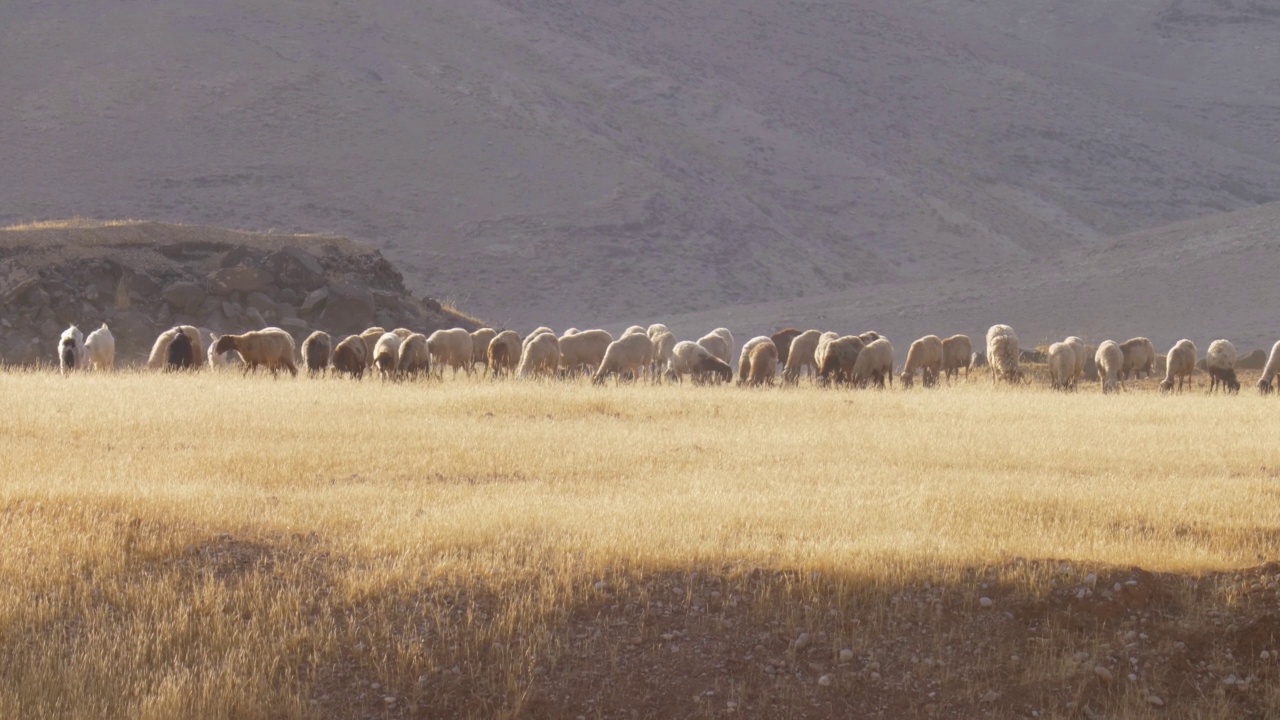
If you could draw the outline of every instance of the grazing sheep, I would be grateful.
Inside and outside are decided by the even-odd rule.
[[[745,381],[747,385],[753,387],[765,384],[772,384],[777,373],[778,359],[778,348],[768,337],[762,342],[754,344],[747,359],[749,371]]]
[[[609,344],[604,357],[593,379],[593,384],[602,385],[610,374],[616,374],[621,378],[628,372],[635,379],[641,378],[653,361],[654,352],[653,343],[643,331],[626,335]]]
[[[1095,355],[1095,360],[1102,383],[1103,394],[1116,391],[1123,388],[1120,375],[1124,360],[1120,347],[1115,341],[1107,340],[1099,345]]]
[[[374,364],[383,380],[396,379],[399,356],[399,348],[403,341],[401,337],[393,332],[386,332],[380,337],[375,345],[374,354]]]
[[[713,332],[705,335],[697,341],[697,344],[707,350],[715,357],[726,363],[730,362],[732,346],[722,335]]]
[[[987,346],[986,356],[992,370],[993,381],[997,382],[1001,380],[1012,383],[1017,382],[1021,377],[1019,366],[1020,355],[1018,338],[1011,328],[1006,325],[997,324],[990,328],[986,336]]]
[[[406,339],[415,332],[406,328],[401,327],[392,330],[391,332],[401,338],[402,343]]]
[[[497,331],[492,328],[485,327],[476,330],[471,333],[472,341],[472,365],[485,365],[487,368],[488,358],[488,348],[491,341],[497,335]]]
[[[115,340],[105,321],[99,329],[95,330],[86,338],[84,345],[87,367],[100,371],[109,371],[114,369]]]
[[[387,331],[378,325],[367,329],[360,334],[360,336],[366,347],[366,360],[368,367],[372,367],[374,363],[375,347],[378,341]]]
[[[571,335],[567,334],[559,338],[559,367],[565,374],[593,373],[600,365],[613,338],[611,334],[601,329],[592,329]]]
[[[1153,369],[1155,358],[1155,350],[1151,341],[1144,337],[1135,337],[1120,344],[1124,359],[1121,371],[1121,378],[1127,381],[1131,372],[1136,379],[1140,373],[1145,373],[1146,377],[1150,377]]]
[[[646,333],[653,341],[657,335],[663,332],[670,332],[668,328],[664,324],[656,323],[651,325],[646,329]]]
[[[298,372],[293,360],[296,351],[294,338],[287,332],[277,327],[269,327],[262,330],[249,332],[239,335],[230,334],[222,335],[214,345],[216,353],[221,354],[235,350],[243,359],[246,365],[241,375],[246,375],[251,371],[256,371],[258,366],[265,366],[275,377],[281,368],[287,369],[295,378]]]
[[[745,343],[741,350],[738,367],[738,383],[741,384],[745,383],[751,373],[751,359],[754,348],[766,342],[772,342],[768,336],[756,336]]]
[[[430,370],[430,356],[427,337],[419,333],[413,333],[402,341],[398,349],[397,364],[397,370],[399,378],[416,378],[421,375],[428,374]]]
[[[909,348],[901,378],[904,388],[911,388],[916,370],[921,370],[923,387],[930,387],[934,385],[942,370],[943,356],[943,348],[942,341],[937,335],[927,335],[912,343]]]
[[[536,337],[541,334],[554,334],[554,331],[550,327],[541,326],[536,328],[522,340],[521,351]]]
[[[825,346],[831,342],[839,339],[840,335],[833,331],[828,331],[820,334],[818,341],[815,346],[815,362],[817,366],[819,375],[821,376],[821,370],[823,363],[823,359],[827,351]]]
[[[777,349],[779,358],[779,363],[785,368],[789,355],[791,344],[796,337],[803,333],[798,328],[790,327],[774,332],[770,337]]]
[[[859,336],[849,335],[830,340],[821,345],[817,376],[819,383],[826,384],[833,381],[837,384],[852,383],[858,357],[866,346]]]
[[[349,335],[340,342],[334,350],[332,357],[332,366],[336,373],[348,373],[353,379],[361,380],[369,364],[366,358],[367,347],[360,335]]]
[[[511,374],[515,371],[521,357],[522,341],[517,332],[509,330],[505,330],[498,333],[490,342],[486,352],[487,358],[487,365],[495,378],[503,374]]]
[[[725,355],[722,359],[727,363],[731,363],[731,359],[735,348],[735,341],[731,332],[726,327],[718,327],[711,332],[711,334],[720,336],[725,342],[726,348]]]
[[[1213,393],[1220,387],[1225,391],[1231,393],[1237,393],[1241,385],[1236,378],[1235,368],[1237,360],[1237,353],[1233,344],[1223,338],[1212,342],[1209,346],[1206,357],[1206,368],[1211,378],[1209,393]]]
[[[695,383],[700,383],[715,380],[726,383],[732,379],[732,369],[728,364],[711,354],[709,350],[694,342],[683,341],[676,344],[673,349],[671,365],[669,371],[677,380],[682,381],[685,374],[691,374]]]
[[[202,367],[205,359],[205,352],[200,331],[192,326],[184,325],[167,330],[159,335],[154,343],[146,365],[149,369],[161,369],[167,366],[167,348],[179,332],[186,335],[191,342],[192,349],[194,354],[192,366],[196,368]]]
[[[961,334],[948,337],[942,341],[943,360],[942,365],[946,380],[950,383],[953,377],[958,378],[961,370],[964,369],[966,381],[973,363],[972,343],[969,337]]]
[[[1048,347],[1048,362],[1052,389],[1070,390],[1074,388],[1075,381],[1076,355],[1076,348],[1065,342],[1055,342]]]
[[[455,379],[459,368],[469,375],[475,371],[472,365],[473,350],[470,332],[461,328],[434,331],[427,339],[428,347],[437,376],[442,378],[444,367],[452,367]]]
[[[879,338],[867,344],[858,355],[853,371],[852,382],[858,386],[864,386],[867,382],[872,381],[880,388],[884,389],[886,380],[892,387],[892,373],[894,362],[894,351],[890,342],[884,338]]]
[[[1076,362],[1073,370],[1072,383],[1073,387],[1077,384],[1084,374],[1085,368],[1088,362],[1089,349],[1082,339],[1076,336],[1069,336],[1063,342],[1071,347],[1075,355]]]
[[[536,335],[526,339],[517,370],[518,377],[549,377],[555,374],[559,364],[560,353],[558,339],[552,332],[541,332]]]
[[[166,347],[166,353],[165,372],[192,369],[195,365],[194,359],[200,355],[195,353],[192,340],[186,333],[179,331],[174,333],[173,337]]]
[[[658,379],[665,371],[669,370],[672,360],[676,338],[670,331],[660,330],[650,338],[654,347],[654,353],[652,367],[650,371],[653,378]]]
[[[970,360],[970,367],[975,368],[979,368],[990,367],[985,352],[981,351],[974,351]]]
[[[648,333],[646,328],[636,325],[632,325],[625,330],[622,337],[625,337],[630,335],[637,334],[648,336]]]
[[[1272,391],[1272,381],[1280,370],[1280,341],[1277,341],[1273,346],[1263,369],[1261,377],[1257,385],[1261,394],[1266,395]]]
[[[818,365],[815,353],[821,335],[820,331],[811,329],[803,332],[791,339],[788,349],[786,359],[783,363],[784,367],[783,376],[784,382],[793,384],[798,382],[800,376],[807,368],[812,374],[816,375],[818,371]]]
[[[209,340],[207,352],[207,363],[211,370],[218,370],[229,366],[234,363],[239,363],[243,365],[243,361],[235,351],[220,354],[216,353],[214,349],[218,339],[222,336],[211,332],[209,335]]]
[[[563,332],[561,336],[570,336],[575,335],[582,331],[575,327],[570,327]]]
[[[863,342],[864,346],[881,338],[881,335],[873,331],[868,331],[858,335],[859,339]]]
[[[301,350],[302,359],[310,377],[327,374],[327,369],[330,363],[332,354],[332,338],[328,333],[318,330],[313,332],[304,340]]]
[[[84,340],[83,333],[74,325],[70,325],[60,336],[57,349],[60,368],[60,372],[64,375],[69,371],[82,368],[84,360]]]
[[[1185,382],[1189,380],[1195,369],[1197,354],[1197,349],[1193,342],[1187,339],[1182,339],[1171,348],[1166,357],[1166,377],[1160,384],[1161,390],[1165,392],[1173,390],[1175,377],[1177,380],[1177,392],[1181,393]]]

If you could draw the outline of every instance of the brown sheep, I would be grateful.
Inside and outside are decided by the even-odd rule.
[[[245,367],[241,375],[246,375],[251,371],[255,371],[259,365],[266,366],[275,377],[281,367],[288,370],[295,378],[298,372],[293,360],[295,346],[293,338],[284,330],[277,328],[267,328],[259,331],[252,331],[239,335],[228,334],[220,337],[215,345],[215,352],[219,354],[235,350],[244,360]]]
[[[864,348],[864,344],[859,336],[849,335],[830,340],[821,345],[820,351],[821,355],[817,377],[820,384],[827,384],[833,382],[840,384],[852,381],[858,357]]]
[[[372,367],[374,363],[374,350],[377,342],[387,331],[381,327],[371,327],[362,332],[360,336],[366,347],[366,361],[368,367]]]
[[[786,359],[783,363],[784,367],[783,376],[785,383],[797,383],[800,376],[807,368],[815,375],[819,371],[815,353],[822,333],[815,329],[811,329],[797,335],[790,341]]]
[[[1153,369],[1155,358],[1155,351],[1152,342],[1144,337],[1136,337],[1119,344],[1123,357],[1123,363],[1121,369],[1121,380],[1127,380],[1132,373],[1136,380],[1141,372],[1150,377]]]
[[[321,331],[315,331],[306,338],[302,345],[302,357],[309,376],[313,378],[326,373],[331,359],[332,338],[328,333]]]
[[[515,372],[521,355],[522,344],[520,336],[515,331],[505,330],[498,333],[490,342],[486,352],[487,365],[495,378],[503,374],[511,374]]]
[[[766,384],[772,384],[777,373],[778,359],[778,349],[770,339],[765,338],[763,342],[755,344],[752,348],[748,358],[749,372],[745,382],[750,388]]]
[[[168,330],[157,337],[145,366],[151,369],[163,369],[166,364],[168,346],[179,332],[185,334],[191,342],[193,355],[191,367],[198,368],[203,366],[205,358],[204,346],[199,330],[193,326],[183,325]]]
[[[788,360],[792,341],[803,332],[797,328],[790,327],[778,331],[772,334],[770,338],[774,343],[777,349],[780,364],[785,367]]]
[[[904,388],[912,387],[916,370],[920,370],[922,374],[922,383],[926,388],[934,385],[942,370],[943,358],[943,350],[942,341],[937,335],[927,335],[912,343],[909,348],[901,378]]]
[[[954,335],[943,340],[943,371],[948,382],[954,377],[958,379],[960,371],[963,368],[967,381],[973,360],[973,352],[970,338],[965,335]]]
[[[426,336],[419,333],[413,333],[403,340],[398,350],[397,370],[400,378],[416,378],[421,375],[428,374],[430,369],[430,360]]]
[[[366,346],[360,335],[349,335],[340,342],[334,350],[332,357],[332,365],[336,373],[348,373],[353,379],[361,380],[369,364],[366,359]]]

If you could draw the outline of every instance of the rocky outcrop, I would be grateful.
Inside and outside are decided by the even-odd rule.
[[[317,328],[338,337],[376,325],[411,328],[424,333],[447,327],[476,328],[475,320],[444,311],[434,299],[414,297],[405,287],[403,277],[374,247],[340,237],[261,234],[158,223],[51,223],[0,230],[0,360],[7,364],[54,362],[53,349],[58,334],[71,321],[88,328],[107,322],[116,338],[118,364],[143,360],[156,334],[176,324],[190,324],[220,332],[239,332],[271,325],[282,327],[301,339]]]

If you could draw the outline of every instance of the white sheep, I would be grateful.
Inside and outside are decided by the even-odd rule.
[[[648,336],[647,328],[637,325],[631,325],[623,333],[621,337],[637,334]]]
[[[1065,342],[1055,342],[1048,347],[1048,363],[1052,388],[1056,389],[1067,390],[1073,389],[1075,382],[1076,354],[1075,347]]]
[[[1021,377],[1021,372],[1019,368],[1020,352],[1018,339],[1012,328],[1006,325],[997,324],[990,328],[986,336],[987,346],[986,356],[992,371],[993,381],[1003,380],[1010,383],[1017,382]]]
[[[471,333],[472,341],[472,365],[483,365],[487,367],[488,361],[488,348],[491,341],[497,334],[496,329],[485,327],[476,330]]]
[[[628,372],[635,379],[640,379],[653,362],[654,349],[653,343],[643,331],[621,337],[610,344],[600,365],[593,378],[593,384],[603,384],[610,374],[617,374],[621,379]]]
[[[1071,347],[1075,355],[1076,361],[1071,380],[1073,387],[1082,379],[1088,359],[1089,351],[1087,346],[1083,340],[1077,336],[1069,336],[1063,342]]]
[[[1121,371],[1122,379],[1127,380],[1132,373],[1136,380],[1140,373],[1145,373],[1148,378],[1151,374],[1154,366],[1155,356],[1155,350],[1151,341],[1144,337],[1136,337],[1123,342],[1120,346],[1124,359]]]
[[[1280,371],[1280,341],[1276,341],[1271,350],[1257,386],[1261,394],[1266,395],[1271,393],[1272,389],[1272,381]]]
[[[732,379],[732,368],[726,363],[713,355],[710,351],[694,342],[683,341],[676,344],[673,349],[670,372],[678,380],[682,381],[685,374],[692,375],[695,382],[700,383],[712,380],[727,382]]]
[[[375,345],[374,352],[375,357],[374,364],[383,380],[396,379],[399,357],[399,349],[403,339],[394,332],[386,332],[380,337]]]
[[[83,333],[73,324],[61,333],[58,343],[57,352],[61,374],[66,375],[69,371],[83,369],[84,357],[84,340]]]
[[[444,367],[452,367],[455,379],[459,368],[469,375],[474,371],[472,364],[473,352],[470,333],[461,328],[434,331],[427,339],[431,362],[437,375],[442,378]]]
[[[146,365],[150,369],[164,369],[167,361],[168,347],[176,335],[180,332],[187,336],[191,343],[193,353],[192,364],[193,368],[202,367],[206,359],[202,336],[198,328],[187,325],[183,325],[165,331],[159,335],[154,343]]]
[[[309,376],[313,378],[319,375],[327,375],[327,370],[331,360],[333,344],[332,337],[326,332],[318,330],[313,332],[305,338],[301,348],[301,356]]]
[[[1111,340],[1106,340],[1099,345],[1095,355],[1096,362],[1104,394],[1116,391],[1123,388],[1120,375],[1124,360],[1123,353],[1118,344]]]
[[[487,365],[495,378],[505,374],[514,373],[521,358],[522,346],[522,340],[517,332],[510,330],[502,330],[491,340],[487,349]]]
[[[712,332],[700,338],[697,342],[698,345],[708,350],[713,356],[726,363],[730,362],[732,347],[731,343],[718,333]]]
[[[98,371],[110,371],[114,369],[115,342],[113,335],[104,321],[100,328],[89,334],[84,343],[87,366]]]
[[[552,332],[540,332],[533,336],[526,338],[517,370],[518,378],[554,376],[558,368],[560,355],[558,339]]]
[[[670,332],[668,328],[664,324],[656,323],[651,325],[646,329],[646,333],[653,341],[657,335],[663,332]]]
[[[430,370],[430,356],[427,337],[420,333],[413,333],[403,340],[399,347],[396,366],[399,378],[416,378],[421,375],[428,374]]]
[[[853,371],[852,382],[858,386],[863,386],[869,382],[873,382],[880,388],[884,388],[886,380],[892,387],[892,374],[894,363],[894,350],[890,342],[882,336],[866,345],[858,355]]]
[[[943,357],[943,348],[942,341],[937,335],[927,335],[912,343],[908,351],[901,377],[904,388],[910,388],[913,383],[915,372],[920,369],[922,376],[922,383],[926,388],[934,385],[942,371]]]
[[[822,334],[819,330],[811,329],[794,336],[791,340],[784,366],[783,377],[785,382],[792,383],[797,383],[801,374],[807,369],[812,374],[816,375],[818,371],[818,365],[815,352],[820,338]]]
[[[1197,360],[1197,349],[1194,343],[1188,339],[1181,339],[1171,348],[1166,357],[1166,377],[1160,384],[1161,390],[1167,392],[1173,390],[1175,377],[1177,380],[1177,392],[1182,392],[1184,383],[1188,381],[1194,372]]]
[[[650,337],[654,351],[651,373],[654,379],[660,378],[662,374],[670,369],[676,340],[674,334],[665,330],[660,330]]]
[[[607,349],[614,339],[610,333],[601,329],[591,329],[561,336],[558,341],[560,353],[559,358],[559,367],[564,374],[593,373],[599,367],[605,356]]]
[[[378,325],[367,329],[359,334],[366,347],[366,361],[369,367],[373,367],[374,363],[375,347],[378,341],[387,331]]]
[[[1211,378],[1209,393],[1213,393],[1220,387],[1226,392],[1233,393],[1238,392],[1240,385],[1237,379],[1235,371],[1237,359],[1237,353],[1233,344],[1223,338],[1212,342],[1208,349],[1206,357],[1206,368]]]
[[[732,358],[735,346],[735,341],[731,332],[726,327],[719,327],[710,332],[711,334],[720,336],[724,341],[726,346],[725,357],[721,358],[727,363],[730,363]]]
[[[965,335],[959,334],[948,337],[942,341],[943,353],[943,372],[949,384],[953,377],[958,379],[960,371],[964,369],[966,381],[973,363],[973,353],[971,339]]]

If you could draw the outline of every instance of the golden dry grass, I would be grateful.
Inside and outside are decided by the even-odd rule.
[[[1162,716],[1231,717],[1242,707],[1280,712],[1280,696],[1263,683],[1243,694],[1180,695],[1158,669],[1104,686],[1072,654],[1106,657],[1110,631],[1148,620],[1137,615],[1082,631],[1058,595],[1075,593],[1086,575],[1134,565],[1186,582],[1280,557],[1280,432],[1273,398],[1131,393],[1115,397],[969,385],[932,391],[870,392],[458,381],[407,385],[242,378],[237,374],[74,376],[1,372],[0,599],[0,717],[594,716],[615,700],[647,716],[845,716],[840,709],[880,707],[891,718],[970,707],[1022,713],[1011,697],[1046,717],[1074,717],[1083,703],[1134,716],[1156,711],[1144,699],[1157,690],[1170,700]],[[669,664],[665,646],[695,637],[726,655],[707,702],[646,689],[635,679]],[[934,670],[935,698],[914,663],[903,702],[873,705],[895,653],[879,636],[940,621],[955,620],[918,640],[950,664]],[[1235,584],[1166,597],[1165,616],[1198,628],[1242,601]],[[826,655],[803,663],[786,643],[798,629],[811,629]],[[1018,613],[982,615],[980,593],[1020,608],[1047,607],[1031,625]],[[959,653],[988,632],[1022,648]],[[765,657],[792,657],[785,681],[761,671]],[[667,684],[691,683],[704,661],[683,657],[689,670]],[[660,633],[675,607],[686,628]]]

